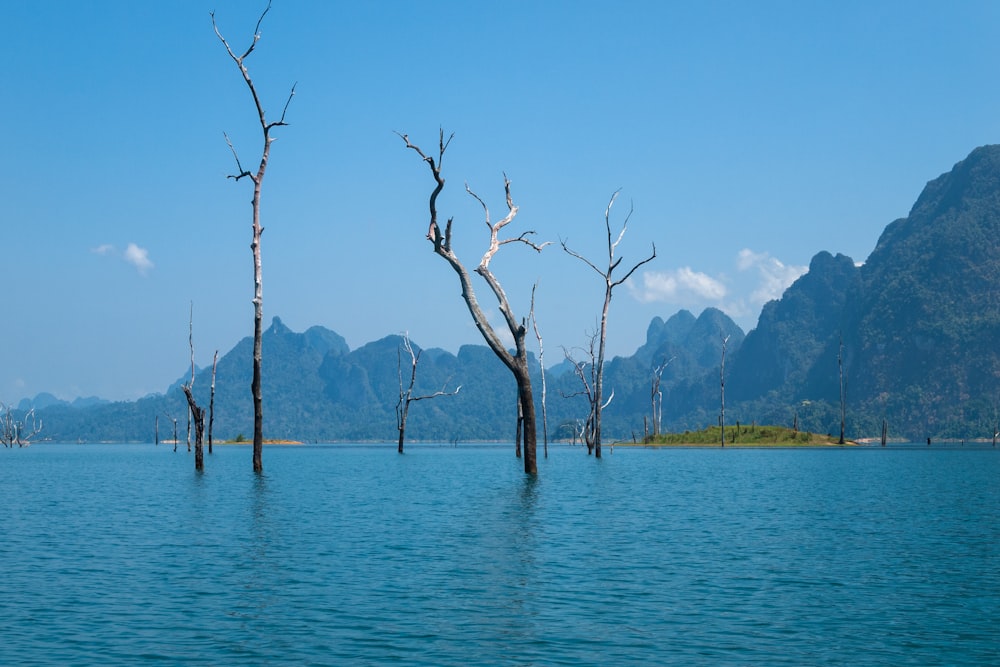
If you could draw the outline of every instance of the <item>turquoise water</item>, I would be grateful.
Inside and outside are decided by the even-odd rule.
[[[415,665],[979,665],[1000,664],[1000,450],[989,448],[876,448],[815,450],[617,449],[598,462],[577,448],[557,448],[539,462],[538,479],[525,478],[509,449],[412,447],[402,457],[389,447],[265,447],[263,477],[254,477],[247,447],[218,448],[197,475],[190,454],[163,446],[42,445],[0,453],[0,664]]]

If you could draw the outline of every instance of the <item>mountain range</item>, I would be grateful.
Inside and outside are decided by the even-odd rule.
[[[834,433],[839,429],[841,385],[845,389],[848,437],[877,436],[885,419],[891,436],[905,439],[992,437],[1000,412],[1000,146],[983,146],[926,186],[907,216],[886,226],[870,256],[860,265],[848,256],[821,251],[812,258],[808,271],[762,310],[757,327],[745,334],[726,314],[710,307],[697,316],[683,309],[667,319],[653,318],[644,343],[631,356],[614,358],[606,364],[605,386],[616,392],[602,419],[606,439],[637,439],[652,430],[654,369],[662,366],[662,431],[693,430],[718,423],[721,399],[720,364],[726,344],[726,422],[796,424],[803,430]],[[336,332],[318,326],[296,334],[275,317],[263,337],[265,437],[311,441],[391,441],[396,437],[395,408],[399,395],[400,362],[407,369],[410,361],[399,336],[389,336],[352,350]],[[408,438],[429,441],[512,440],[516,402],[511,375],[486,346],[466,345],[455,354],[433,347],[421,351],[415,393],[424,394],[461,387],[457,394],[415,403],[408,419]],[[160,438],[172,437],[173,419],[184,429],[186,406],[179,382],[163,393],[134,401],[110,403],[93,398],[67,403],[45,394],[19,404],[21,411],[33,407],[44,422],[44,437],[61,441],[151,441],[158,424]],[[250,386],[251,340],[248,336],[218,360],[214,433],[219,440],[252,433]],[[548,438],[569,439],[587,411],[578,380],[568,361],[546,370]],[[200,404],[207,407],[212,369],[200,369],[193,388]],[[541,367],[535,362],[536,400],[541,401]]]

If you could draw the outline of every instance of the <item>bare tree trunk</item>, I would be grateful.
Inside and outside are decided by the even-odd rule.
[[[445,141],[443,129],[439,134],[439,149],[437,158],[425,155],[420,148],[410,143],[407,135],[399,134],[408,148],[414,150],[430,168],[435,182],[435,187],[429,199],[430,218],[427,237],[434,244],[434,252],[447,261],[456,274],[462,287],[462,297],[478,329],[489,347],[511,372],[517,385],[519,401],[523,411],[524,461],[525,474],[537,474],[535,414],[525,341],[526,322],[517,320],[502,286],[489,268],[490,261],[502,245],[510,243],[522,243],[539,252],[547,243],[536,244],[528,238],[534,233],[529,230],[514,238],[499,239],[499,232],[512,221],[518,212],[518,207],[514,205],[510,189],[510,180],[504,177],[508,215],[496,223],[491,223],[489,210],[484,201],[466,185],[466,191],[480,203],[484,212],[486,225],[490,232],[490,244],[475,271],[488,285],[497,301],[501,315],[515,344],[515,353],[511,353],[495,330],[478,302],[468,271],[452,249],[452,219],[448,220],[443,233],[437,221],[436,199],[446,183],[441,174],[441,162],[451,138]]]
[[[613,194],[606,209],[604,218],[607,238],[608,269],[604,270],[598,269],[596,265],[581,255],[569,249],[565,242],[561,242],[564,251],[586,263],[602,277],[605,285],[605,292],[601,318],[596,369],[592,396],[593,406],[592,411],[593,419],[592,432],[595,458],[601,458],[602,434],[601,414],[606,405],[603,398],[603,377],[606,343],[608,314],[614,288],[626,281],[641,266],[653,260],[657,256],[654,243],[651,255],[633,266],[621,279],[613,280],[613,272],[620,265],[622,258],[615,259],[615,252],[625,233],[632,211],[631,207],[616,239],[613,238],[610,222],[611,209],[621,190]]]
[[[543,446],[544,456],[547,460],[547,446],[548,442],[547,429],[546,386],[546,376],[544,362],[544,354],[543,341],[534,312],[534,297],[537,286],[537,281],[532,289],[532,293],[530,313],[529,317],[539,346],[539,360],[542,388],[541,400],[543,435]]]
[[[402,379],[401,353],[397,347],[397,367],[399,379],[399,401],[397,405],[398,453],[402,454],[404,450],[405,431],[410,399],[415,382],[417,365],[419,354],[415,355],[409,342],[408,336],[405,336],[404,343],[406,348],[410,354],[411,360],[411,371],[408,389],[404,393]]]
[[[189,407],[189,411],[193,416],[195,431],[195,469],[200,472],[204,469],[203,446],[204,422],[204,409],[199,407],[196,403],[190,388],[188,385],[182,385],[182,389],[187,399]]]
[[[724,390],[725,382],[725,361],[727,344],[730,336],[724,335],[722,338],[722,350],[720,372],[720,420],[721,446],[725,448],[725,394]]]
[[[537,436],[536,429],[536,415],[526,360],[520,374],[516,374],[522,415],[522,426],[524,442],[523,456],[525,473],[537,474],[536,445]]]
[[[399,398],[396,408],[398,436],[398,453],[402,454],[404,450],[405,431],[410,403],[417,401],[435,398],[441,396],[454,396],[460,391],[461,385],[451,392],[446,391],[447,381],[441,390],[431,394],[415,396],[413,394],[419,360],[422,350],[414,352],[407,333],[403,336],[403,346],[409,354],[411,363],[411,370],[408,388],[403,389],[401,353],[397,347],[397,366],[399,385]]]
[[[213,359],[212,376],[210,394],[209,412],[208,433],[208,451],[211,455],[213,451],[213,438],[214,416],[214,400],[216,384],[216,373],[218,357],[218,350],[216,350]]]
[[[251,93],[263,135],[263,145],[261,159],[256,173],[244,170],[235,150],[227,135],[226,140],[236,160],[238,173],[228,176],[237,181],[244,177],[249,177],[254,186],[252,204],[252,241],[251,246],[254,268],[254,323],[253,368],[251,387],[254,416],[253,454],[253,468],[255,472],[262,472],[263,418],[263,404],[261,383],[263,319],[262,296],[262,269],[260,241],[263,228],[260,221],[261,188],[268,162],[271,143],[274,139],[270,131],[275,127],[287,125],[285,115],[295,91],[294,84],[285,105],[281,117],[278,121],[268,123],[261,101],[244,62],[254,50],[260,35],[260,25],[270,8],[269,4],[258,20],[253,40],[249,48],[241,55],[234,53],[216,24],[214,12],[211,13],[213,29],[239,70]]]
[[[845,444],[846,401],[846,390],[844,377],[843,358],[843,338],[841,333],[839,341],[838,358],[839,379],[840,391],[840,429],[839,444]]]
[[[524,418],[523,413],[523,408],[520,401],[520,396],[518,396],[517,405],[517,415],[515,437],[515,455],[519,460],[521,457],[521,449],[522,427]]]
[[[193,417],[195,429],[195,468],[197,472],[204,469],[203,455],[204,409],[198,406],[193,395],[192,390],[195,379],[195,369],[193,339],[193,301],[190,308],[189,330],[189,340],[191,375],[189,383],[182,385],[182,389],[188,402],[188,447],[190,452],[190,426]]]
[[[651,385],[651,402],[653,437],[657,437],[660,433],[662,416],[662,409],[663,395],[660,387],[662,374],[666,368],[676,357],[672,357],[658,366],[654,367]]]

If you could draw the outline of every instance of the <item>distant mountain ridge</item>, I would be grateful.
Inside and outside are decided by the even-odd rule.
[[[849,256],[821,251],[814,256],[807,271],[776,300],[764,305],[756,328],[746,334],[723,312],[709,307],[697,317],[684,309],[666,319],[652,318],[644,342],[633,355],[607,361],[605,386],[616,394],[604,414],[604,429],[609,438],[633,439],[650,429],[653,368],[667,363],[662,376],[664,430],[696,429],[718,422],[721,350],[726,340],[726,422],[797,424],[804,430],[835,432],[839,427],[840,371],[847,382],[847,437],[876,436],[886,418],[892,435],[914,439],[990,437],[1000,417],[1000,167],[1000,146],[983,146],[925,187],[907,217],[888,224],[868,260],[859,267]],[[295,334],[276,317],[264,335],[265,436],[310,441],[391,441],[395,436],[395,406],[398,398],[400,337],[390,336],[351,350],[340,335],[318,326]],[[516,393],[509,374],[486,346],[467,345],[456,354],[429,348],[421,355],[417,391],[427,393],[461,384],[460,394],[422,403],[411,412],[408,433],[415,440],[511,440]],[[78,406],[42,394],[32,403],[45,420],[45,436],[59,440],[150,441],[159,420],[161,438],[174,418],[184,421],[186,406],[177,385],[164,394],[119,404],[85,398]],[[217,373],[216,436],[223,439],[253,431],[249,396],[251,340],[249,336],[220,358]],[[586,411],[572,367],[563,362],[547,373],[550,437],[569,438]],[[206,406],[211,369],[200,369],[194,386],[199,402]]]

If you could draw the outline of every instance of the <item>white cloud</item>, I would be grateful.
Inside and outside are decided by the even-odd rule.
[[[643,303],[661,302],[697,312],[708,307],[717,307],[745,327],[751,327],[764,304],[780,297],[791,284],[808,270],[807,266],[786,265],[766,252],[758,252],[745,248],[738,253],[735,259],[736,272],[731,275],[721,273],[714,276],[685,267],[667,271],[646,271],[637,281],[641,286],[629,280],[628,287],[633,297]]]
[[[756,288],[752,290],[748,298],[751,303],[758,306],[772,300],[780,298],[783,293],[791,284],[808,270],[807,266],[786,265],[766,252],[760,253],[744,248],[738,253],[737,267],[740,272],[757,271],[758,281]]]
[[[148,250],[140,247],[133,243],[129,243],[124,253],[124,260],[133,265],[141,275],[145,275],[154,265],[148,256]]]
[[[139,246],[134,243],[129,243],[123,252],[119,253],[115,246],[111,244],[102,244],[91,249],[94,254],[105,256],[111,256],[120,257],[126,262],[130,264],[137,270],[139,274],[144,276],[155,266],[149,258],[148,250]]]
[[[657,271],[649,271],[642,274],[642,288],[636,287],[630,283],[630,288],[636,299],[646,303],[659,301],[680,304],[689,304],[704,301],[719,301],[727,295],[727,288],[721,281],[704,273],[695,271],[688,267],[682,267],[669,272]]]

